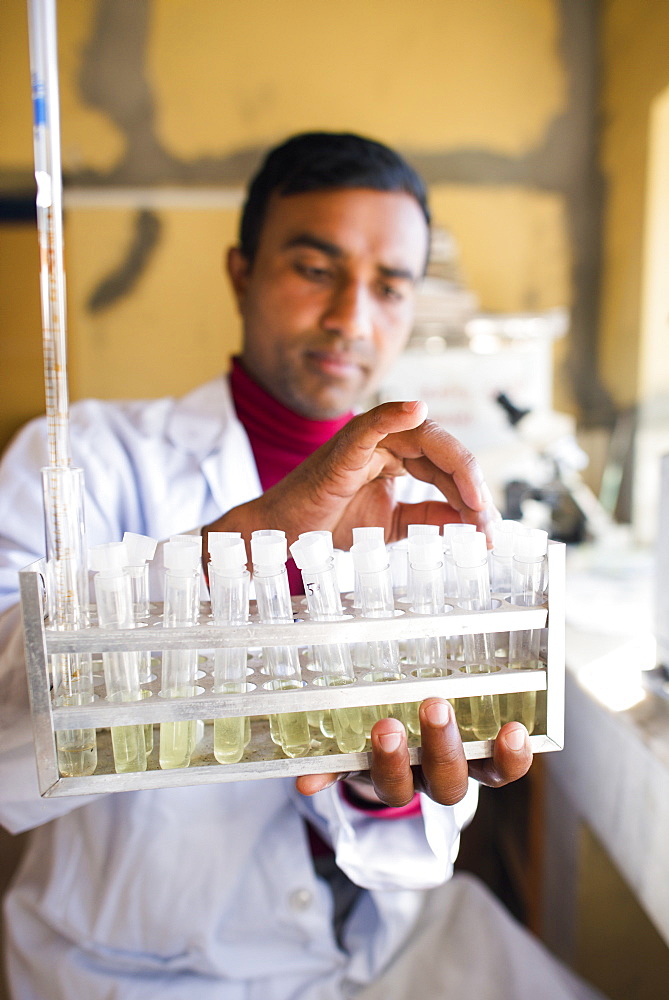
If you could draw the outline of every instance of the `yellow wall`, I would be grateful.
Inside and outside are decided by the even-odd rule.
[[[104,191],[116,171],[143,169],[137,139],[152,126],[161,155],[177,176],[181,164],[190,169],[204,158],[233,156],[244,150],[259,150],[288,133],[318,127],[363,131],[422,157],[459,150],[520,160],[541,143],[550,123],[565,107],[565,74],[558,49],[559,5],[555,0],[419,0],[411,5],[391,0],[285,1],[271,4],[263,0],[153,0],[151,4],[118,5],[119,18],[148,11],[148,27],[141,72],[156,109],[151,126],[143,118],[135,132],[120,119],[125,112],[107,111],[85,95],[82,73],[90,47],[101,44],[94,27],[101,6],[88,0],[60,0],[58,7],[64,169],[71,179],[92,171],[103,197],[95,206],[73,208],[66,213],[66,253],[69,299],[71,397],[154,395],[181,392],[219,369],[239,341],[239,332],[220,270],[221,250],[233,237],[238,211],[233,208],[194,209],[187,204],[155,209],[161,228],[159,243],[134,288],[106,310],[93,314],[85,306],[93,291],[122,265],[132,238],[135,215],[131,205],[105,206]],[[465,184],[435,186],[435,220],[452,228],[461,247],[462,273],[487,310],[518,310],[570,305],[569,252],[561,194],[529,190],[524,184],[472,186]],[[25,0],[6,0],[0,50],[4,81],[0,94],[0,116],[10,124],[0,154],[0,170],[31,170],[31,157]],[[120,52],[118,70],[110,69],[122,102],[130,74]],[[28,397],[35,413],[43,407],[41,393],[22,395],[21,417]],[[16,422],[19,406],[9,398],[6,426]],[[134,107],[130,94],[128,120],[148,112]],[[109,72],[104,55],[99,72]]]
[[[44,395],[42,369],[42,341],[39,297],[38,252],[35,234],[30,227],[18,224],[0,226],[0,365],[2,391],[0,395],[0,431],[5,441],[28,419],[44,408]]]
[[[602,92],[602,161],[607,181],[607,204],[604,234],[604,267],[600,337],[602,374],[619,405],[628,405],[643,397],[648,389],[647,378],[653,359],[644,358],[641,333],[644,250],[646,229],[645,211],[648,174],[648,158],[652,102],[669,83],[669,3],[650,0],[606,0],[603,6],[602,35],[604,73]],[[666,341],[658,358],[666,355]]]
[[[156,0],[147,63],[159,103],[158,132],[166,147],[176,156],[187,159],[209,153],[219,154],[251,143],[265,144],[288,133],[319,126],[372,133],[392,144],[424,149],[472,145],[518,154],[540,140],[549,116],[561,109],[564,101],[564,82],[555,46],[556,12],[552,0],[418,0],[410,5],[399,0],[292,0],[270,4],[263,0],[232,0],[226,3],[196,3],[191,0]]]

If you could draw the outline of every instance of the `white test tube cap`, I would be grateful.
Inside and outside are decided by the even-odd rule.
[[[442,565],[443,557],[442,538],[437,534],[419,534],[409,537],[408,545],[409,563],[412,568],[422,570],[437,569]]]
[[[290,546],[290,552],[298,568],[307,571],[318,571],[326,568],[332,558],[333,552],[326,538],[318,532],[300,535],[298,540]]]
[[[470,534],[476,531],[475,525],[468,523],[455,522],[444,524],[442,529],[443,537],[443,548],[445,553],[451,552],[453,538],[462,534],[468,533]]]
[[[385,570],[389,565],[389,557],[385,545],[378,540],[371,539],[367,539],[360,542],[356,542],[351,549],[355,571],[359,573],[380,572]]]
[[[128,564],[127,550],[124,542],[112,542],[95,546],[89,548],[89,565],[91,570],[95,572],[121,572]]]
[[[475,531],[456,534],[452,540],[452,553],[455,564],[463,568],[471,568],[478,567],[487,560],[487,542],[486,535],[482,532]]]
[[[514,559],[523,562],[537,562],[542,560],[547,553],[548,539],[548,532],[542,529],[533,528],[527,529],[521,533],[514,535]]]
[[[167,572],[176,576],[190,576],[199,568],[201,557],[200,549],[197,545],[183,543],[176,539],[172,539],[163,546],[163,562]]]
[[[315,530],[301,533],[297,538],[301,541],[312,537],[319,536],[323,538],[327,544],[331,555],[334,553],[334,546],[332,532],[324,529]]]
[[[414,537],[421,536],[439,535],[439,526],[431,524],[409,524],[407,528],[407,536],[410,540]]]
[[[491,531],[492,535],[493,549],[494,554],[503,558],[508,558],[512,557],[514,550],[514,540],[517,534],[523,533],[526,529],[517,522],[509,520],[501,520],[493,523]]]
[[[208,546],[211,564],[216,571],[225,574],[237,575],[246,568],[247,555],[245,544],[240,534],[223,532],[209,532],[208,537]]]
[[[367,540],[379,540],[384,541],[384,528],[381,526],[359,526],[352,529],[353,544]]]
[[[209,531],[207,536],[208,540],[213,538],[216,539],[222,538],[231,539],[241,539],[242,535],[241,531]]]
[[[132,532],[126,531],[123,536],[123,541],[127,549],[128,566],[139,566],[154,558],[157,545],[157,541],[151,537]]]
[[[273,532],[270,528],[270,533],[265,533],[260,531],[252,533],[251,543],[252,561],[254,568],[258,571],[278,572],[285,564],[287,557],[287,541],[284,532]]]
[[[197,548],[196,549],[201,556],[202,548],[202,538],[201,534],[178,534],[170,536],[169,543],[176,546]]]

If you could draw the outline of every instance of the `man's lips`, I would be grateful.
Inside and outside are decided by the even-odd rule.
[[[368,366],[360,360],[348,354],[324,351],[309,351],[306,355],[307,362],[310,367],[330,376],[342,378],[349,378],[365,374]]]

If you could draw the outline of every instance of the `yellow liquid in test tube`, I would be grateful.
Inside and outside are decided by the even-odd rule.
[[[160,768],[168,769],[188,767],[193,749],[195,720],[173,722],[163,722],[160,726]]]

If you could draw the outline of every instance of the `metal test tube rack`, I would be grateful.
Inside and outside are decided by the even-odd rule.
[[[161,770],[156,752],[152,753],[147,771],[115,774],[107,727],[195,719],[210,720],[227,716],[264,716],[268,714],[416,701],[435,696],[454,698],[528,691],[545,692],[545,715],[539,732],[529,736],[534,753],[562,749],[564,737],[564,581],[565,545],[551,542],[548,548],[548,606],[526,608],[495,601],[499,605],[489,612],[467,612],[447,597],[452,610],[442,615],[421,616],[406,610],[384,619],[355,618],[345,601],[346,619],[335,622],[310,622],[300,599],[294,600],[295,623],[284,625],[264,625],[253,621],[233,629],[212,625],[208,604],[202,606],[200,626],[162,629],[159,604],[145,626],[131,630],[107,630],[96,626],[76,631],[51,631],[44,617],[44,561],[38,561],[19,573],[28,678],[40,793],[44,796],[73,795],[364,769],[369,768],[370,753],[341,753],[335,742],[325,740],[312,756],[288,758],[270,741],[266,725],[254,722],[252,740],[240,763],[219,765],[205,739],[187,768]],[[164,699],[158,696],[159,680],[145,686],[152,696],[138,702],[115,704],[99,697],[86,706],[57,708],[52,705],[48,659],[54,653],[151,650],[194,648],[205,652],[224,647],[258,648],[275,645],[313,646],[323,643],[374,641],[512,631],[542,628],[545,669],[523,670],[502,668],[488,674],[466,674],[456,669],[446,677],[415,678],[408,663],[404,679],[381,685],[361,680],[365,670],[356,668],[356,683],[345,686],[319,686],[305,669],[303,689],[274,691],[265,688],[268,677],[257,669],[248,675],[248,692],[231,695],[214,694],[210,675],[200,678],[201,693],[189,698]],[[58,773],[55,730],[89,728],[97,729],[99,761],[95,775],[65,778]],[[468,759],[491,756],[492,741],[469,740],[464,743]],[[411,763],[419,763],[421,753],[417,738],[409,737]]]

